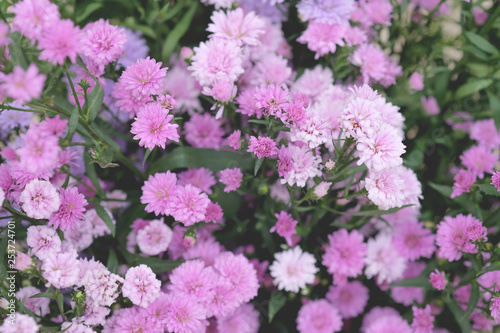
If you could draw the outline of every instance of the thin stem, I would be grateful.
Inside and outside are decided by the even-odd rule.
[[[5,110],[11,110],[27,112],[44,113],[43,111],[39,110],[25,109],[9,106],[10,105],[1,104],[0,107],[0,109]]]
[[[72,81],[71,76],[68,69],[66,63],[64,66],[64,70],[68,79],[73,95],[80,114],[83,115],[83,112],[74,86]]]

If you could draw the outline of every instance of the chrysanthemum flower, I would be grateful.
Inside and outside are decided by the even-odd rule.
[[[224,192],[229,192],[234,191],[240,187],[243,175],[240,169],[239,168],[235,168],[231,169],[227,169],[221,170],[218,174],[220,182],[225,185]]]
[[[117,275],[112,273],[106,268],[95,268],[93,269],[88,269],[80,273],[83,277],[80,283],[85,288],[86,302],[86,306],[92,307],[95,310],[99,310],[100,307],[111,306],[119,295],[119,286],[124,283],[124,279]],[[83,265],[80,265],[80,270],[82,270]]]
[[[490,307],[491,315],[496,321],[500,320],[500,297],[494,297],[492,300],[492,306]]]
[[[176,174],[169,171],[162,173],[158,173],[149,176],[148,180],[144,184],[141,189],[142,190],[141,203],[147,204],[145,210],[148,212],[154,212],[157,216],[161,214],[170,215],[169,203],[171,199],[170,197],[175,195],[177,188],[176,184],[177,180]]]
[[[41,268],[42,272],[42,276],[47,280],[46,288],[52,286],[59,289],[71,287],[77,283],[79,275],[79,263],[77,259],[77,254],[75,250],[68,252],[62,252],[58,253],[50,252],[47,257],[43,257],[43,263]]]
[[[402,160],[401,156],[405,151],[405,146],[402,142],[402,140],[397,131],[394,127],[387,125],[382,125],[376,132],[368,135],[362,135],[358,137],[357,150],[360,158],[357,162],[358,165],[365,164],[369,169],[377,171],[393,168],[402,164]]]
[[[128,298],[135,304],[144,308],[145,308],[155,300],[159,296],[161,283],[153,272],[150,267],[141,264],[141,265],[135,267],[129,268],[125,276],[125,281],[122,288],[123,296]]]
[[[312,254],[303,251],[299,246],[296,246],[292,249],[275,254],[275,260],[271,266],[269,267],[271,276],[274,278],[273,284],[278,286],[278,289],[297,293],[301,289],[305,288],[306,284],[310,284],[314,282],[315,276],[319,269],[315,266],[316,260]]]
[[[31,125],[29,129],[25,135],[22,135],[24,145],[19,148],[16,151],[19,157],[19,166],[34,175],[38,175],[42,173],[50,171],[56,167],[61,149],[58,143],[58,138],[53,135],[46,135],[40,130],[39,126],[35,126]]]
[[[423,288],[419,287],[408,287],[399,286],[391,288],[391,296],[394,301],[403,305],[408,306],[414,303],[422,304],[424,300],[425,292]],[[409,262],[401,278],[395,281],[405,280],[418,277],[422,273],[426,267],[425,263],[421,262]]]
[[[86,25],[82,31],[82,53],[93,63],[103,69],[108,64],[118,59],[124,53],[124,46],[127,40],[127,38],[122,28],[109,24],[109,20],[100,19],[100,20]]]
[[[51,26],[54,22],[58,22],[60,18],[58,6],[48,0],[24,0],[16,3],[12,10],[15,15],[13,22],[13,28],[17,30],[30,39],[34,41],[39,39],[44,34],[46,29]]]
[[[444,273],[439,271],[436,268],[435,272],[431,272],[429,276],[432,286],[438,290],[444,290],[446,285],[446,279]]]
[[[254,12],[244,13],[243,9],[239,8],[225,13],[222,11],[214,11],[211,17],[212,22],[208,26],[207,31],[212,32],[210,37],[226,39],[234,41],[238,45],[246,44],[247,45],[255,45],[259,44],[259,36],[264,33],[264,23]]]
[[[332,333],[341,331],[343,325],[341,317],[337,309],[324,299],[310,301],[302,306],[299,312],[296,320],[297,324],[297,330],[301,333]]]
[[[162,252],[166,251],[171,242],[173,233],[171,229],[163,222],[163,219],[159,220],[155,220],[151,221],[148,225],[137,232],[137,242],[138,246],[142,253],[152,256],[160,254]]]
[[[189,226],[201,221],[204,221],[207,207],[210,202],[210,200],[206,194],[201,192],[198,188],[189,184],[185,186],[178,186],[178,190],[169,203],[169,207],[170,213],[176,221],[182,222],[185,226]]]
[[[61,241],[56,231],[48,226],[30,226],[27,231],[27,245],[32,249],[32,253],[39,258],[43,258],[47,256],[51,252],[58,253],[61,249]]]
[[[279,212],[281,213],[276,213],[275,216],[277,219],[276,223],[270,230],[270,232],[277,232],[281,237],[285,238],[288,246],[292,246],[292,236],[296,234],[296,226],[298,223],[298,221],[293,219],[292,216],[284,211]]]
[[[469,239],[467,233],[468,227],[475,222],[482,223],[471,215],[466,215],[460,214],[455,217],[445,216],[443,221],[437,225],[436,242],[437,246],[439,246],[438,255],[440,257],[445,258],[451,261],[459,260],[462,256],[462,252],[471,253],[477,253],[477,247]]]
[[[15,316],[14,326],[9,320],[5,320],[0,327],[0,331],[3,333],[35,333],[39,332],[40,327],[37,323],[34,318],[28,315],[16,312],[12,314]]]
[[[237,150],[239,150],[241,146],[241,131],[239,130],[235,130],[228,138],[229,145],[234,149]]]
[[[404,195],[405,183],[400,177],[389,170],[384,170],[377,173],[370,173],[365,180],[365,187],[368,192],[368,198],[376,205],[383,209],[389,209],[403,205],[404,199]]]
[[[304,187],[309,179],[317,176],[321,176],[321,158],[312,154],[312,152],[305,146],[300,147],[295,145],[291,145],[287,147],[283,146],[279,149],[278,158],[278,169],[280,177],[284,177],[281,180],[282,185],[288,183],[291,187],[295,184],[300,187]]]
[[[238,307],[242,303],[237,300],[237,291],[229,280],[219,275],[217,280],[213,288],[213,295],[207,307],[207,316],[209,317],[214,316],[218,318],[227,316],[233,313]]]
[[[23,209],[26,212],[27,216],[38,219],[44,219],[49,218],[51,214],[58,210],[61,202],[58,194],[54,186],[48,182],[35,179],[26,185],[19,198]]]
[[[495,186],[498,192],[499,191],[500,193],[500,172],[496,172],[492,175],[491,179],[491,183],[490,184]]]
[[[433,320],[434,322],[434,317],[431,313],[431,308],[428,304],[424,309],[420,309],[415,306],[412,307],[413,315],[413,321],[411,326],[415,333],[431,333],[434,327]]]
[[[40,39],[38,46],[42,51],[39,57],[42,60],[46,60],[55,65],[63,65],[67,56],[73,64],[76,62],[76,57],[81,53],[80,29],[74,26],[73,21],[68,19],[66,20],[61,20],[56,22],[49,28],[47,30]]]
[[[37,66],[35,64],[31,63],[25,72],[21,67],[16,65],[11,73],[7,74],[3,77],[3,82],[1,86],[7,96],[22,103],[30,102],[31,100],[40,98],[44,85],[46,77],[44,74],[39,74]]]
[[[414,333],[409,324],[403,319],[398,315],[393,316],[385,316],[377,318],[366,328],[365,333],[379,333],[387,332],[410,333]]]
[[[221,123],[214,117],[208,113],[202,114],[194,114],[189,121],[184,124],[184,134],[187,142],[194,147],[201,148],[211,148],[215,149],[220,147],[224,133],[224,131],[221,127]]]
[[[254,298],[257,294],[259,287],[256,270],[246,257],[241,254],[235,255],[231,252],[224,252],[217,257],[213,266],[221,276],[227,279],[233,286],[235,293],[237,302],[247,302]]]
[[[88,203],[84,196],[78,192],[76,186],[71,188],[63,189],[60,190],[60,196],[61,204],[58,210],[49,217],[49,225],[52,225],[54,229],[60,228],[61,231],[74,229],[80,226],[84,217],[85,207]]]
[[[316,59],[329,53],[335,53],[337,46],[344,46],[344,42],[343,40],[348,24],[347,22],[343,22],[336,24],[326,24],[314,21],[312,21],[308,24],[307,28],[297,40],[299,42],[303,44],[307,44],[307,46],[311,51],[316,52],[315,59]]]
[[[278,85],[271,84],[264,87],[255,87],[254,92],[254,96],[255,106],[261,110],[259,111],[266,115],[272,115],[277,117],[281,117],[283,110],[286,106],[290,95],[288,89],[284,86],[282,87]]]
[[[162,64],[161,62],[157,62],[149,57],[145,59],[140,59],[135,63],[131,65],[124,71],[119,79],[119,81],[125,89],[131,91],[132,95],[138,97],[142,96],[157,95],[161,94],[162,90],[163,80],[166,75],[168,68],[161,68]]]
[[[484,173],[493,173],[495,164],[498,162],[499,157],[492,150],[481,145],[477,145],[470,148],[464,152],[460,158],[462,162],[462,164],[481,179],[484,178]]]
[[[203,168],[191,168],[187,170],[177,174],[178,180],[177,184],[181,186],[186,186],[184,185],[190,184],[198,188],[202,191],[210,195],[212,191],[211,187],[215,185],[216,181],[213,175],[212,171],[206,168],[202,167]]]
[[[251,137],[249,143],[248,152],[253,152],[259,159],[265,157],[271,157],[275,156],[278,152],[275,142],[271,138],[267,137],[263,137],[259,136],[258,138],[254,137]]]
[[[158,103],[148,103],[138,113],[132,124],[131,133],[135,134],[134,139],[139,140],[139,145],[151,150],[156,146],[158,146],[165,150],[166,141],[168,140],[179,141],[179,135],[177,129],[179,125],[169,122],[173,119],[173,115],[168,114],[168,110],[164,108]]]
[[[342,318],[354,318],[361,314],[364,310],[367,304],[369,297],[368,292],[369,294],[368,288],[358,281],[353,281],[341,284],[337,286],[330,286],[328,293],[326,295],[326,299],[339,311]]]
[[[261,86],[274,85],[278,87],[282,85],[291,83],[293,73],[292,69],[288,64],[288,60],[283,57],[283,56],[271,53],[272,54],[267,54],[265,58],[258,62],[253,69],[251,75],[250,84],[257,86]]]
[[[179,297],[170,293],[167,304],[167,313],[165,319],[166,329],[170,332],[178,333],[199,332],[205,331],[209,321],[206,320],[207,315],[204,306],[197,302],[197,300],[193,297],[186,295]]]
[[[363,98],[356,98],[350,102],[342,112],[340,119],[342,129],[350,136],[354,137],[356,139],[364,133],[370,133],[377,130],[380,126],[382,122],[381,115],[376,109],[376,105],[373,101]]]
[[[23,287],[18,290],[15,294],[17,299],[21,302],[23,302],[23,305],[34,313],[41,315],[42,317],[50,313],[50,307],[49,309],[50,299],[44,297],[36,298],[30,298],[34,295],[38,294],[42,292],[41,290],[35,287],[31,286],[26,286],[28,287]]]
[[[454,177],[453,191],[450,197],[453,199],[454,198],[464,193],[468,193],[470,189],[470,188],[474,183],[476,180],[476,176],[472,171],[464,169],[460,169]]]
[[[237,308],[232,314],[224,317],[217,318],[217,328],[218,332],[257,333],[260,325],[259,320],[259,312],[255,309],[253,305],[249,303],[244,303]]]
[[[92,233],[93,237],[100,237],[106,235],[110,235],[111,231],[110,229],[103,220],[97,213],[96,209],[90,209],[85,212],[85,221],[89,222],[92,229]],[[116,225],[116,221],[113,217],[113,214],[107,208],[103,208],[107,213],[111,219],[113,224]]]
[[[185,262],[175,269],[174,269],[169,277],[170,281],[168,288],[174,295],[181,295],[185,294],[193,296],[201,303],[207,305],[213,297],[214,293],[212,289],[216,284],[218,277],[212,267],[206,267],[203,261],[196,259]]]
[[[385,282],[390,283],[396,280],[402,276],[404,271],[406,268],[406,259],[399,255],[392,244],[390,235],[381,233],[374,239],[369,239],[367,246],[367,256],[365,260],[366,267],[365,274],[368,278],[373,278],[376,274],[378,283],[383,283]]]
[[[435,248],[434,244],[435,236],[430,229],[425,229],[423,223],[415,221],[409,221],[404,223],[399,224],[395,230],[393,236],[393,243],[395,248],[402,256],[411,261],[417,260],[421,257],[430,258],[434,252]]]

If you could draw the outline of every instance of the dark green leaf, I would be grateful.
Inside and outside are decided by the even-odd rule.
[[[88,115],[89,123],[92,123],[96,117],[102,105],[104,97],[104,92],[101,86],[97,80],[96,84],[90,93],[87,97],[88,106],[84,105],[83,109],[86,110]]]
[[[98,194],[103,197],[105,196],[104,192],[101,186],[93,163],[91,163],[89,153],[87,150],[84,154],[84,160],[85,164],[86,174],[89,178],[91,180],[92,184],[97,191]]]
[[[479,272],[478,272],[476,276],[478,277],[486,273],[494,271],[499,271],[500,269],[500,262],[497,261],[495,262],[489,266],[485,268]]]
[[[93,205],[95,209],[98,216],[103,220],[110,230],[112,234],[113,238],[115,235],[115,226],[112,219],[108,213],[101,205],[98,201],[93,201]]]
[[[185,261],[180,260],[174,261],[166,260],[155,257],[143,257],[129,252],[124,249],[120,253],[123,255],[130,266],[135,266],[140,264],[144,264],[148,266],[156,273],[161,273],[173,270]]]
[[[176,25],[174,29],[169,33],[167,38],[163,46],[162,53],[162,59],[169,59],[176,46],[181,38],[185,35],[187,31],[190,26],[198,5],[198,2],[194,2],[191,7],[188,11],[183,17]]]
[[[463,98],[473,94],[487,88],[488,87],[494,82],[492,79],[485,79],[473,78],[475,79],[470,79],[463,85],[458,88],[456,92],[456,98]]]
[[[497,129],[500,129],[500,99],[496,96],[491,93],[488,92],[489,103]]]
[[[268,322],[271,323],[274,317],[283,307],[286,304],[287,298],[282,292],[272,292],[268,307]]]
[[[2,239],[0,243],[0,258],[2,258],[2,260],[0,263],[0,277],[3,282],[7,277],[7,270],[4,264],[4,262],[3,258],[6,258],[6,252],[8,245],[8,239],[7,235],[8,231],[6,229],[4,235],[2,235]]]
[[[57,326],[42,326],[40,330],[40,332],[61,332],[59,327]],[[65,329],[64,331],[66,331]],[[69,330],[69,327],[68,328]]]
[[[404,205],[400,207],[396,207],[386,210],[379,210],[381,209],[373,210],[369,210],[353,212],[349,211],[342,212],[340,211],[336,211],[334,212],[342,215],[359,216],[379,216],[393,213],[405,208],[412,206],[414,205],[412,204],[407,204],[409,205]]]
[[[480,49],[486,52],[496,56],[498,57],[500,54],[497,48],[487,40],[481,36],[476,34],[472,32],[465,32],[466,37],[476,46]]]
[[[108,257],[107,262],[107,267],[110,272],[115,274],[117,273],[118,265],[119,264],[118,261],[116,254],[114,250],[111,250]]]
[[[429,186],[430,186],[438,192],[444,196],[449,198],[453,192],[452,187],[444,185],[441,185],[429,182]]]
[[[479,184],[478,186],[481,191],[488,195],[496,196],[500,196],[500,194],[495,186],[488,184]]]
[[[50,289],[49,291],[36,294],[29,297],[30,298],[47,298],[56,299],[55,295]]]
[[[16,64],[20,66],[25,70],[26,70],[28,66],[21,46],[21,37],[20,33],[16,31],[16,32],[11,33],[9,37],[10,37],[11,41],[8,46],[10,55],[12,60],[14,64]]]
[[[100,165],[101,168],[109,168],[118,167],[119,165],[115,163],[111,162],[113,161],[113,153],[111,149],[107,148],[102,152],[102,156],[96,161],[92,161],[92,163],[96,163]]]
[[[242,200],[241,196],[233,192],[231,193],[219,192],[214,199],[221,207],[226,218],[235,216],[237,213],[241,204]]]
[[[391,284],[391,287],[418,287],[427,288],[431,286],[429,280],[429,278],[425,276],[420,277],[412,278],[411,278],[396,282]]]
[[[455,318],[456,321],[460,328],[462,333],[470,333],[472,330],[470,323],[468,319],[464,319],[464,312],[456,303],[456,302],[450,299],[446,299],[445,302]]]
[[[472,284],[470,296],[466,311],[463,315],[462,320],[468,320],[468,318],[476,308],[480,297],[479,286],[477,282],[476,281],[472,281],[471,286]]]
[[[146,150],[143,161],[142,165],[143,167],[145,163],[150,154],[151,154],[152,150],[150,150],[149,148],[147,149]],[[154,151],[154,148],[153,149]]]
[[[66,138],[66,140],[71,141],[76,130],[78,125],[79,115],[79,111],[78,107],[75,106],[71,114],[68,125],[68,132]]]
[[[80,23],[83,21],[90,15],[97,10],[99,9],[104,5],[101,3],[93,2],[86,6],[85,9],[79,11],[79,13],[76,18],[76,22],[79,23]]]
[[[206,149],[190,147],[179,147],[150,165],[147,173],[152,174],[180,168],[198,168],[205,167],[215,172],[228,168],[234,168],[236,167],[247,170],[251,169],[251,163],[253,159],[249,154],[245,154],[229,151],[218,151],[211,149]]]
[[[266,158],[260,158],[256,160],[254,167],[254,176],[256,176],[265,159]]]

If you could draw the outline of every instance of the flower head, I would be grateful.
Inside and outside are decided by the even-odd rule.
[[[414,330],[415,333],[432,333],[434,326],[433,322],[435,318],[431,314],[431,308],[428,304],[424,309],[420,309],[414,306],[412,307],[413,315],[413,321],[411,326]]]
[[[153,220],[146,226],[137,232],[137,244],[142,253],[152,256],[157,255],[167,250],[168,246],[169,246],[172,239],[173,233],[171,229],[163,222],[163,219],[159,220]]]
[[[298,221],[293,219],[292,216],[284,211],[279,212],[281,213],[276,213],[275,216],[277,219],[276,223],[270,230],[270,232],[277,232],[281,237],[285,238],[288,246],[292,246],[293,242],[292,241],[292,236],[296,234],[296,226],[298,223]]]
[[[439,271],[436,268],[435,272],[431,272],[429,277],[431,282],[432,286],[438,290],[445,290],[446,280],[444,273]]]
[[[142,264],[135,267],[129,268],[125,276],[125,281],[122,288],[123,297],[127,297],[135,304],[145,308],[155,300],[160,294],[160,290],[161,282],[156,277],[152,270],[147,266]]]
[[[369,293],[368,288],[358,281],[353,281],[341,284],[337,286],[331,286],[326,296],[332,305],[338,309],[342,318],[352,318],[356,317],[362,313],[366,306],[369,298]]]
[[[147,204],[146,209],[147,212],[154,212],[157,216],[161,214],[170,215],[169,203],[171,199],[177,191],[177,184],[176,186],[177,179],[176,174],[169,171],[162,173],[157,173],[153,175],[150,175],[147,181],[145,181],[144,186],[140,189],[142,190],[141,203]]]
[[[58,21],[48,28],[46,33],[42,37],[39,42],[38,47],[43,50],[39,58],[42,60],[46,60],[55,65],[63,65],[67,56],[73,64],[76,62],[76,57],[81,53],[80,30],[79,28],[74,26],[73,21],[68,19]]]
[[[118,59],[124,53],[124,46],[127,40],[127,37],[122,28],[109,24],[109,20],[100,19],[100,20],[86,25],[82,32],[82,52],[88,59],[90,61],[102,69],[108,64]]]
[[[212,32],[211,37],[216,38],[220,38],[234,41],[238,45],[246,44],[247,45],[255,45],[259,44],[259,36],[264,33],[264,21],[259,18],[254,12],[244,13],[243,9],[239,8],[225,13],[222,11],[214,11],[211,17],[212,22],[208,26],[207,31]]]
[[[49,225],[51,225],[55,228],[59,228],[61,231],[74,229],[80,226],[84,218],[85,207],[88,203],[84,196],[78,192],[77,187],[73,187],[60,190],[60,198],[61,204],[58,210],[49,217]]]
[[[462,252],[473,253],[477,253],[477,247],[469,240],[467,232],[468,228],[474,223],[482,223],[471,215],[466,215],[460,214],[455,217],[445,216],[443,221],[437,226],[436,243],[439,247],[438,256],[448,259],[450,261],[458,260],[462,257]]]
[[[7,96],[10,97],[19,102],[24,103],[30,102],[31,100],[40,98],[44,85],[46,77],[44,74],[40,74],[36,65],[31,63],[25,72],[21,67],[16,65],[11,73],[7,74],[3,77],[3,82],[1,86]]]
[[[162,63],[148,57],[145,59],[140,59],[135,63],[127,67],[127,68],[122,74],[119,79],[119,83],[123,85],[126,90],[131,91],[132,95],[137,97],[155,95],[160,95],[162,91],[163,80],[166,75],[168,68],[161,68]]]
[[[42,276],[48,281],[46,285],[47,287],[52,286],[59,289],[70,287],[77,284],[79,275],[79,263],[77,259],[77,254],[75,250],[68,252],[62,252],[58,253],[50,252],[47,257],[43,258],[42,271]]]
[[[303,251],[299,246],[293,247],[295,248],[275,254],[275,260],[271,266],[269,267],[271,276],[274,278],[273,284],[278,286],[278,289],[297,293],[300,289],[304,289],[306,285],[314,282],[315,276],[319,269],[315,266],[316,260],[312,254]]]
[[[275,142],[271,138],[267,137],[263,137],[259,136],[258,139],[255,137],[251,137],[249,143],[248,152],[253,152],[259,159],[263,157],[271,157],[277,154],[278,152]]]
[[[25,189],[21,193],[19,199],[22,204],[22,208],[26,212],[27,216],[38,219],[46,219],[50,217],[52,213],[56,212],[58,210],[61,203],[59,196],[54,186],[50,183],[46,181],[42,181],[35,179],[26,185]]]
[[[299,311],[296,321],[297,323],[297,330],[301,333],[323,333],[340,332],[343,325],[341,317],[337,309],[334,307],[324,299],[320,299],[311,301],[303,305]]]
[[[58,6],[48,0],[24,0],[16,3],[12,10],[15,15],[13,22],[13,28],[32,40],[37,40],[45,33],[46,29],[56,22],[58,22],[60,18]]]
[[[297,5],[297,9],[302,20],[305,21],[314,20],[320,22],[329,24],[340,23],[349,19],[351,13],[354,9],[354,0],[301,0]]]
[[[175,196],[171,200],[169,204],[169,210],[171,215],[178,221],[182,223],[186,226],[192,225],[205,219],[206,211],[210,200],[206,194],[201,192],[199,188],[195,187],[190,184],[183,186],[178,186],[178,190]]]
[[[219,181],[225,185],[224,192],[229,192],[234,191],[240,187],[243,175],[241,172],[241,169],[237,168],[229,169],[230,168],[222,170],[218,173],[219,179]]]

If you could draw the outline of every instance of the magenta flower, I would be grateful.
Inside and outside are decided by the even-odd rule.
[[[498,155],[494,153],[491,149],[485,147],[485,146],[478,145],[470,148],[464,152],[460,158],[462,162],[462,164],[481,179],[484,178],[484,173],[493,173],[495,164],[498,162]]]
[[[109,24],[108,20],[99,19],[101,20],[86,25],[82,31],[82,52],[88,59],[90,61],[102,69],[108,64],[118,59],[124,53],[124,46],[127,40],[127,37],[122,28]]]
[[[234,289],[236,301],[239,302],[248,302],[256,296],[259,288],[259,283],[257,277],[257,273],[253,265],[249,261],[248,259],[241,254],[236,255],[231,252],[224,252],[217,257],[213,266],[217,272],[231,283]]]
[[[220,147],[222,142],[222,138],[224,134],[224,131],[221,127],[221,123],[214,117],[208,113],[202,114],[194,114],[189,121],[184,124],[184,134],[187,142],[194,147],[201,148],[213,148],[215,149]]]
[[[500,172],[494,172],[491,178],[491,182],[490,184],[495,186],[500,193]]]
[[[179,125],[169,122],[173,119],[173,115],[169,115],[168,110],[164,108],[158,103],[148,103],[138,113],[132,124],[131,133],[135,134],[134,139],[139,140],[139,145],[152,150],[156,145],[164,149],[166,144],[167,140],[179,141],[179,135],[177,129]]]
[[[37,219],[46,219],[50,217],[50,215],[58,210],[61,203],[59,196],[54,186],[50,183],[46,181],[42,181],[35,179],[26,185],[25,189],[21,193],[19,199],[22,204],[22,207],[27,216]]]
[[[161,62],[157,62],[149,57],[145,59],[140,59],[135,63],[131,65],[124,71],[119,79],[119,83],[123,85],[126,90],[131,91],[132,95],[137,97],[155,95],[160,95],[162,91],[163,80],[166,75],[168,68],[161,68],[162,64]]]
[[[225,185],[224,192],[229,192],[234,191],[240,187],[243,175],[241,172],[241,169],[237,168],[232,168],[234,169],[226,169],[222,170],[218,173],[219,179],[220,182]]]
[[[212,191],[211,187],[215,185],[216,181],[211,170],[201,167],[203,168],[189,169],[178,174],[178,185],[183,186],[190,184],[198,188],[202,191],[210,195]]]
[[[433,322],[435,317],[431,313],[431,308],[428,304],[424,309],[420,309],[414,306],[412,307],[413,315],[413,321],[411,326],[415,333],[432,333],[434,326]]]
[[[255,137],[251,137],[249,143],[248,152],[253,152],[259,159],[265,157],[271,157],[277,155],[278,151],[276,144],[271,138],[267,137],[263,137],[259,136],[258,139]]]
[[[178,186],[178,190],[175,196],[170,199],[169,206],[170,213],[174,218],[175,220],[184,224],[185,226],[189,226],[201,221],[204,221],[207,207],[210,202],[210,200],[206,194],[201,192],[199,188],[195,187],[190,184],[183,186]]]
[[[451,261],[459,260],[462,256],[462,252],[471,253],[477,253],[477,247],[469,240],[467,232],[469,226],[476,222],[482,223],[471,215],[466,215],[460,214],[455,217],[445,216],[443,221],[437,226],[436,243],[439,247],[438,254],[439,257],[445,258]]]
[[[177,184],[176,186],[177,179],[176,174],[169,171],[165,173],[157,173],[154,175],[150,175],[147,181],[145,181],[144,185],[141,189],[143,193],[141,197],[141,203],[147,204],[145,210],[148,212],[154,212],[157,216],[161,214],[170,215],[169,203],[171,199],[170,197],[175,195],[177,191]]]
[[[391,296],[394,301],[402,304],[408,306],[414,303],[422,304],[424,300],[425,292],[423,288],[419,287],[405,287],[400,286],[396,287],[391,287]],[[405,280],[418,277],[422,273],[426,267],[425,263],[419,262],[409,262],[401,278],[395,281]]]
[[[363,313],[369,298],[369,292],[368,288],[358,281],[353,281],[341,284],[337,286],[330,286],[328,293],[326,294],[326,298],[334,307],[338,309],[342,318],[353,318]]]
[[[500,297],[494,297],[492,300],[492,306],[490,307],[491,315],[496,321],[499,321],[500,319]]]
[[[202,304],[207,305],[213,297],[214,293],[212,289],[216,284],[218,277],[218,275],[212,267],[206,267],[203,261],[197,259],[193,260],[187,261],[172,271],[172,273],[169,278],[170,282],[168,289],[175,295],[182,295],[184,294],[193,296]]]
[[[38,175],[50,171],[56,167],[61,149],[58,143],[58,138],[53,135],[45,135],[40,128],[42,126],[35,126],[35,122],[29,129],[25,135],[22,135],[24,145],[16,151],[19,157],[19,166],[34,175]]]
[[[125,281],[122,288],[123,296],[129,298],[133,304],[146,308],[160,295],[160,290],[161,282],[156,277],[151,268],[142,264],[135,267],[129,268],[125,276]]]
[[[17,30],[30,39],[34,41],[39,39],[45,32],[45,30],[60,19],[59,9],[56,5],[48,0],[24,0],[16,3],[12,10],[14,14],[13,26],[14,30]]]
[[[315,59],[317,59],[329,53],[335,53],[337,46],[344,46],[344,37],[348,26],[347,22],[343,22],[335,24],[326,24],[314,21],[310,21],[307,28],[297,40],[299,43],[306,44],[310,51],[316,52]]]
[[[229,144],[233,149],[238,150],[240,149],[241,145],[241,131],[239,130],[235,130],[228,138]]]
[[[424,86],[424,79],[423,75],[417,72],[415,72],[410,76],[409,81],[410,87],[414,90],[419,91],[423,90]]]
[[[88,203],[84,196],[78,192],[76,186],[71,188],[63,189],[60,190],[60,198],[61,204],[58,210],[49,217],[49,225],[53,226],[54,230],[58,228],[63,231],[66,230],[70,230],[78,228],[81,224],[84,218],[85,207]]]
[[[253,99],[255,103],[255,107],[259,108],[259,113],[261,112],[266,115],[272,115],[279,118],[282,116],[282,111],[287,106],[290,94],[286,86],[281,87],[281,86],[272,84],[265,87],[255,87]]]
[[[251,333],[258,332],[260,326],[259,319],[259,313],[251,303],[244,303],[237,308],[233,313],[227,316],[217,318],[217,326],[218,332],[240,332]]]
[[[299,311],[296,321],[297,323],[297,330],[301,333],[319,333],[340,332],[343,326],[342,319],[337,309],[324,299],[320,299],[311,301],[303,305]]]
[[[180,297],[174,294],[170,294],[167,303],[167,313],[165,319],[165,323],[166,329],[170,332],[182,333],[193,332],[204,332],[208,324],[206,311],[204,306],[199,303],[194,297],[189,297],[187,294]]]
[[[439,271],[436,268],[435,272],[431,272],[429,276],[432,286],[438,290],[444,290],[447,282],[445,277],[444,273]]]
[[[166,251],[172,240],[173,233],[171,229],[163,222],[163,219],[159,220],[153,220],[146,226],[137,232],[137,244],[142,253],[151,256],[157,255],[165,251]]]
[[[460,169],[454,178],[453,191],[450,197],[453,199],[454,198],[464,193],[468,193],[470,189],[470,187],[474,184],[476,180],[476,176],[471,170]]]
[[[30,102],[31,100],[40,98],[44,85],[46,77],[44,74],[39,74],[37,66],[32,63],[25,72],[21,67],[16,65],[11,73],[7,74],[3,77],[3,82],[1,86],[7,96],[16,100],[22,103]]]
[[[287,245],[291,247],[293,243],[292,240],[292,236],[296,234],[296,226],[298,223],[298,221],[294,220],[291,215],[283,211],[279,212],[281,213],[276,213],[275,216],[277,219],[276,223],[270,230],[270,232],[277,232],[279,236],[285,238]]]
[[[67,56],[73,64],[76,62],[76,57],[81,53],[80,29],[74,26],[73,22],[70,20],[61,20],[56,22],[48,28],[46,33],[40,39],[38,46],[42,51],[39,58],[42,60],[46,60],[55,65],[63,65]]]
[[[434,252],[435,248],[434,244],[435,236],[430,229],[425,229],[423,223],[415,221],[410,221],[399,224],[393,235],[393,243],[395,248],[402,256],[411,261],[415,261],[421,257],[430,258]]]

